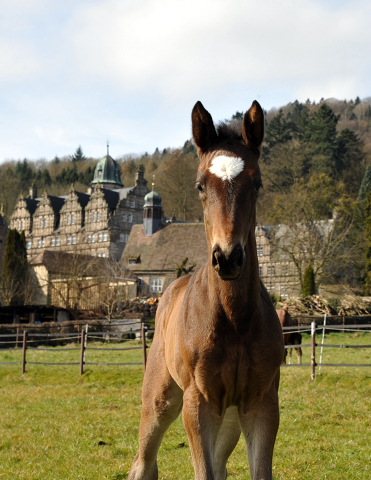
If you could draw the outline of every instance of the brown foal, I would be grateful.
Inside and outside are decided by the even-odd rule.
[[[256,213],[255,208],[259,188],[262,184],[258,162],[264,131],[264,115],[259,103],[254,101],[250,109],[245,113],[241,131],[237,132],[225,125],[215,128],[212,118],[199,101],[192,110],[192,130],[200,161],[196,183],[203,206],[209,257],[208,263],[192,275],[179,278],[168,287],[160,302],[156,318],[156,331],[149,355],[142,392],[142,412],[139,436],[139,449],[129,473],[128,480],[154,480],[158,479],[157,454],[164,434],[183,409],[183,420],[190,444],[196,480],[225,480],[227,475],[226,464],[242,432],[245,438],[252,480],[272,480],[272,455],[279,422],[278,393],[280,370],[284,350],[281,326],[267,292],[259,278],[255,236]]]

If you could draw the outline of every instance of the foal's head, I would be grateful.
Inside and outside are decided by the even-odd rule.
[[[262,185],[258,161],[264,134],[264,117],[263,112],[258,102],[254,101],[251,107],[244,115],[241,131],[237,132],[232,128],[222,124],[216,130],[211,116],[201,103],[197,102],[192,111],[192,123],[193,137],[197,148],[200,161],[196,183],[203,206],[207,237],[213,267],[222,280],[233,280],[239,277],[245,264],[248,242],[255,229],[255,207],[259,189]]]

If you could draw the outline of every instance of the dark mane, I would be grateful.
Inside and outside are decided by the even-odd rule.
[[[216,126],[216,130],[218,137],[219,140],[225,140],[232,139],[241,141],[242,140],[241,129],[241,121],[239,121],[235,120],[227,123],[225,122],[221,122]]]

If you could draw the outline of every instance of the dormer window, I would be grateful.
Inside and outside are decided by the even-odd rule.
[[[102,169],[99,169],[98,172],[98,176],[101,177],[102,175]]]

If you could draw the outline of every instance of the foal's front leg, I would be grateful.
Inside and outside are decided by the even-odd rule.
[[[272,391],[264,396],[261,400],[254,405],[251,410],[245,413],[240,412],[240,421],[242,430],[245,437],[249,462],[250,471],[252,480],[272,480],[272,464],[273,450],[279,424],[279,413],[278,396],[277,391],[272,389]]]
[[[214,473],[214,450],[217,437],[223,418],[217,414],[215,407],[209,403],[194,384],[184,391],[183,404],[183,422],[187,433],[192,455],[193,464],[195,473],[195,480],[216,480]]]
[[[155,351],[150,353],[143,385],[142,400],[142,410],[139,434],[139,450],[134,460],[128,476],[128,480],[158,480],[157,459],[157,455],[163,436],[171,424],[179,415],[182,407],[182,398],[183,392],[170,375],[165,362],[156,360]]]

